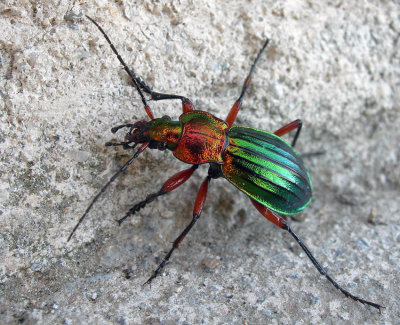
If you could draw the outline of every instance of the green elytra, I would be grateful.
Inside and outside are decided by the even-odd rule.
[[[300,213],[311,202],[312,194],[312,185],[310,176],[303,163],[301,158],[288,143],[276,135],[265,131],[247,127],[235,126],[228,130],[229,144],[223,155],[225,163],[221,167],[225,178],[242,191],[271,210],[286,215],[292,215]]]

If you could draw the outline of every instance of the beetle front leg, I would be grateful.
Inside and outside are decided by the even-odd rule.
[[[102,33],[110,47],[117,57],[126,72],[127,72],[131,79],[140,96],[146,112],[150,119],[154,118],[153,114],[142,92],[142,91],[150,95],[152,100],[176,99],[180,99],[182,101],[183,113],[190,111],[194,109],[193,105],[189,99],[183,96],[167,94],[165,94],[154,92],[148,87],[144,81],[135,74],[135,72],[128,67],[120,55],[108,36],[99,24],[95,20],[88,16],[86,16],[99,30]]]
[[[179,245],[190,230],[199,218],[204,207],[205,202],[207,197],[208,185],[211,179],[211,176],[207,176],[200,187],[195,201],[193,213],[193,217],[191,222],[184,230],[175,240],[172,247],[156,270],[155,270],[153,274],[144,284],[150,284],[153,279],[158,275],[167,263],[173,252]]]
[[[119,225],[126,219],[137,212],[155,199],[160,196],[168,193],[175,189],[187,181],[191,177],[193,173],[198,167],[198,165],[193,165],[192,167],[177,173],[168,179],[161,188],[158,192],[150,194],[142,201],[136,204],[127,212],[125,216],[117,221]]]
[[[178,95],[161,93],[153,91],[150,88],[140,77],[136,77],[135,80],[140,86],[143,91],[149,95],[150,95],[151,100],[157,101],[162,100],[169,100],[178,99],[182,101],[182,107],[183,113],[185,113],[191,111],[195,109],[191,101],[187,98],[183,96]]]

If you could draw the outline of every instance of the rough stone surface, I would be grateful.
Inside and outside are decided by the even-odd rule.
[[[399,205],[400,171],[398,166],[400,131],[400,4],[396,1],[147,1],[57,1],[38,1],[4,0],[0,5],[0,323],[47,324],[99,323],[104,324],[394,324],[399,322],[400,209]],[[120,227],[112,220],[119,218],[136,202],[158,188],[173,173],[186,167],[168,152],[147,151],[106,192],[68,244],[65,239],[95,194],[129,157],[129,152],[104,146],[105,142],[119,137],[108,132],[112,126],[147,118],[138,95],[99,31],[80,14],[88,14],[103,26],[127,63],[155,90],[187,95],[196,106],[224,119],[238,94],[251,63],[266,37],[272,41],[257,68],[236,123],[272,131],[297,118],[303,119],[304,127],[298,146],[298,152],[326,151],[324,155],[305,159],[314,183],[314,199],[302,216],[302,221],[292,221],[292,226],[334,278],[352,293],[387,306],[381,313],[346,298],[318,273],[290,235],[276,228],[257,213],[246,197],[223,180],[212,181],[203,215],[172,258],[170,263],[150,287],[142,285],[158,264],[174,239],[189,222],[195,195],[206,170],[206,165],[182,188],[155,201]],[[156,117],[167,114],[176,119],[182,110],[178,101],[151,103]]]

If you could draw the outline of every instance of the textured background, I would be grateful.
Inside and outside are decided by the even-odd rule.
[[[232,4],[225,1],[57,1],[6,1],[0,3],[0,174],[0,322],[45,323],[194,324],[198,323],[277,324],[311,324],[398,323],[400,294],[399,285],[400,238],[399,205],[400,171],[398,167],[400,131],[399,85],[400,81],[400,5],[395,1],[236,1]],[[314,183],[314,200],[302,215],[302,221],[291,221],[292,226],[334,278],[353,293],[387,306],[382,314],[346,298],[321,277],[288,234],[276,228],[256,212],[246,197],[222,179],[212,181],[206,206],[201,218],[171,259],[163,274],[149,288],[141,285],[156,267],[174,239],[190,220],[193,203],[199,185],[206,172],[205,166],[182,188],[159,199],[118,228],[114,222],[137,201],[158,188],[168,176],[186,167],[167,152],[146,151],[113,185],[95,206],[70,243],[66,239],[73,226],[95,194],[107,180],[129,157],[129,153],[115,148],[105,148],[104,143],[116,137],[109,132],[111,126],[146,118],[137,94],[101,34],[88,20],[78,17],[81,13],[90,15],[103,26],[128,64],[156,90],[189,96],[198,108],[224,118],[236,98],[253,59],[267,35],[273,41],[260,61],[236,123],[272,131],[297,118],[303,119],[304,127],[298,146],[298,152],[326,151],[326,155],[305,159]],[[181,111],[180,102],[151,103],[156,116],[167,114],[176,119]]]

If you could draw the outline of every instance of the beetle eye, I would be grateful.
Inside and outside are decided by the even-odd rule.
[[[171,120],[171,117],[167,115],[165,115],[161,117],[163,118],[161,119],[166,120]]]
[[[166,143],[162,142],[159,142],[157,145],[157,149],[162,151],[166,149],[167,147]]]

